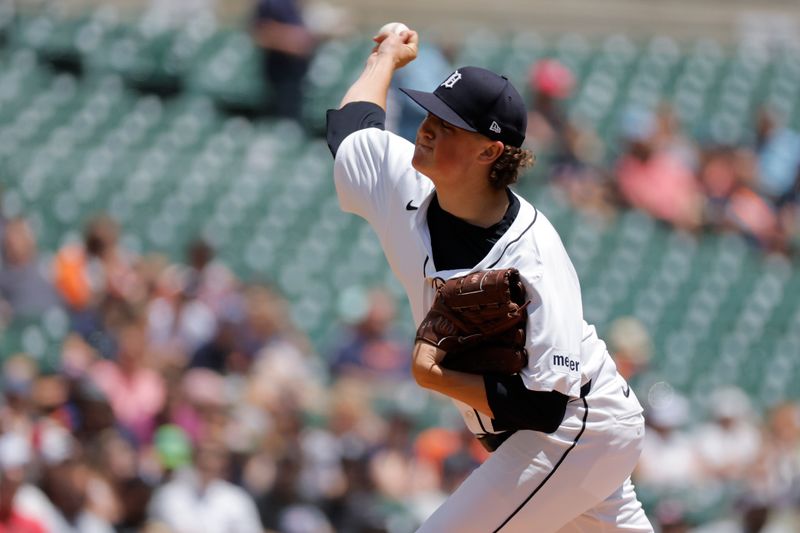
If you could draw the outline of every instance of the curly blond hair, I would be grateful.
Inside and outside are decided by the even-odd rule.
[[[503,153],[497,159],[492,166],[489,178],[490,184],[497,189],[502,189],[514,183],[518,180],[520,172],[532,166],[535,161],[535,157],[531,151],[523,148],[506,145]]]

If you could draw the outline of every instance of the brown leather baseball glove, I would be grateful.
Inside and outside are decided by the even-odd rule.
[[[527,310],[526,292],[516,268],[480,271],[439,283],[433,305],[417,330],[416,339],[438,347],[448,353],[440,364],[445,368],[476,374],[488,374],[509,375],[517,373],[527,365],[527,353],[525,349]]]

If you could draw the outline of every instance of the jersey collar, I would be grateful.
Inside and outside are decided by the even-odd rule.
[[[433,189],[422,202],[416,213],[414,223],[426,255],[426,259],[421,267],[424,277],[428,279],[439,277],[445,279],[460,276],[475,271],[495,268],[507,252],[511,245],[522,237],[533,225],[539,212],[526,200],[512,191],[520,203],[520,209],[514,221],[509,228],[498,240],[486,256],[474,267],[468,270],[462,269],[437,271],[433,266],[430,233],[427,224],[427,212],[433,197]]]

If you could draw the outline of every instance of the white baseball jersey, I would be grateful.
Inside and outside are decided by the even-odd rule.
[[[580,288],[576,272],[555,229],[541,212],[519,196],[520,210],[512,224],[483,259],[470,270],[436,271],[426,217],[434,190],[432,182],[411,166],[414,145],[389,132],[371,128],[353,132],[341,143],[335,156],[334,179],[341,208],[365,218],[376,231],[390,266],[406,290],[416,325],[422,321],[435,297],[435,278],[450,279],[476,270],[517,267],[531,303],[528,309],[527,336],[528,366],[520,373],[525,386],[532,391],[557,391],[571,398],[561,428],[551,436],[537,431],[519,431],[501,446],[424,525],[422,531],[482,532],[491,531],[556,531],[570,523],[577,528],[576,516],[585,515],[618,490],[617,500],[600,514],[628,513],[633,518],[627,531],[653,531],[626,481],[638,457],[643,429],[640,404],[620,375],[595,329],[583,320]],[[605,453],[605,457],[589,497],[582,501],[577,489],[585,483],[565,475],[567,467],[561,468],[561,476],[555,479],[553,465],[568,454],[584,473]],[[505,457],[521,441],[530,441],[522,455],[529,463],[537,451],[550,450],[554,461],[535,468],[523,465],[531,475],[521,484],[518,471],[508,469],[508,461],[517,462],[522,459]],[[454,401],[473,434],[493,433],[492,419],[462,402]],[[566,478],[576,491],[547,499],[546,480],[551,490]],[[625,441],[616,461],[610,440]],[[539,506],[547,506],[552,528],[543,522]],[[497,516],[485,510],[494,496]],[[506,487],[503,491],[487,491],[487,484]],[[520,507],[509,506],[518,490]],[[619,431],[611,437],[608,430],[619,425]],[[581,388],[591,402],[591,412]],[[525,519],[537,521],[535,527]]]

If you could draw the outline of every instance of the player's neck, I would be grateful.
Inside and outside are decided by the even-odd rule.
[[[480,187],[470,187],[463,184],[453,187],[447,187],[437,186],[437,198],[442,209],[450,214],[476,226],[487,228],[499,222],[505,214],[508,208],[509,202],[507,193],[505,189],[496,189],[487,184]]]

